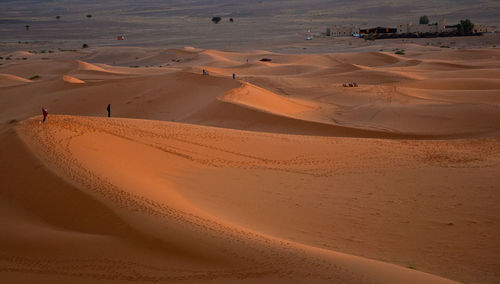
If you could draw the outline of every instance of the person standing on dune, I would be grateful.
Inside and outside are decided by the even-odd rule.
[[[110,117],[111,113],[111,106],[109,103],[107,107],[108,117]]]
[[[43,123],[45,123],[48,115],[48,110],[46,108],[42,107],[43,121]]]

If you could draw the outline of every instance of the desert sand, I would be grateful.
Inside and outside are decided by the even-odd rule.
[[[0,211],[0,279],[6,283],[92,283],[98,280],[111,282],[266,283],[491,283],[499,282],[500,226],[500,50],[486,48],[461,50],[407,45],[405,55],[383,52],[287,54],[262,51],[234,52],[193,48],[161,49],[103,47],[47,54],[23,54],[27,60],[13,60],[0,66]],[[49,109],[48,123],[41,123],[41,106]],[[112,118],[106,118],[106,105],[112,105]],[[342,87],[355,81],[358,87]]]

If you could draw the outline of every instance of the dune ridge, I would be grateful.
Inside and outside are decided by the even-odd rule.
[[[84,81],[79,79],[68,75],[63,75],[62,80],[68,83],[75,84],[83,84],[86,82]]]
[[[27,79],[17,76],[9,74],[0,74],[0,87],[5,87],[14,86],[26,83],[29,83],[33,81],[28,79]]]

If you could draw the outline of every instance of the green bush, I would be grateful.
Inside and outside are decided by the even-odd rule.
[[[419,22],[421,24],[429,24],[429,20],[427,15],[424,15],[420,17]]]
[[[221,17],[217,16],[216,16],[212,18],[211,21],[216,24],[220,22],[222,19]]]

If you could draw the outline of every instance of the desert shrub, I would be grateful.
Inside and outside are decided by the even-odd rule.
[[[9,122],[9,124],[13,124],[18,122],[17,119],[11,119]]]
[[[82,48],[88,48],[89,47],[88,44],[84,43],[82,46]]]
[[[363,35],[363,38],[366,42],[367,40],[374,41],[375,39],[375,34],[371,33],[369,34],[367,34]]]
[[[395,54],[400,55],[405,55],[405,54],[404,50],[399,50],[395,52]]]
[[[217,16],[216,16],[212,18],[211,21],[216,24],[220,22],[222,19],[221,17]]]
[[[262,62],[270,62],[273,60],[269,58],[263,58],[259,60]]]
[[[37,80],[41,78],[39,75],[35,75],[29,78],[31,80]]]

